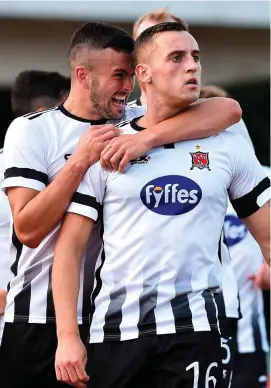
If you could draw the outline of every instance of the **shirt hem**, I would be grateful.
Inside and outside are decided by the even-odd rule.
[[[43,324],[50,323],[56,323],[56,318],[54,317],[42,317],[44,318],[39,317],[19,316],[18,315],[12,316],[5,314],[4,317],[5,322],[9,323],[13,323],[18,322]],[[85,317],[83,318],[77,318],[77,321],[79,325],[85,323],[89,323],[89,317]]]
[[[176,334],[180,333],[189,332],[212,331],[219,332],[218,326],[214,324],[210,324],[209,326],[195,327],[191,325],[179,326],[179,325],[175,327],[176,331],[170,331],[166,333],[157,333],[156,329],[149,329],[144,331],[140,331],[137,336],[134,333],[130,335],[126,335],[123,333],[122,337],[126,337],[121,339],[121,334],[105,334],[102,340],[100,336],[91,335],[89,339],[89,343],[93,343],[114,342],[125,342],[123,341],[138,339],[142,337],[149,336],[158,335],[156,336],[171,334]]]

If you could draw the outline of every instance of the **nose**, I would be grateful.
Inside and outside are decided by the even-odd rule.
[[[127,77],[125,78],[124,87],[125,91],[131,93],[133,91],[134,87],[134,77]]]
[[[195,73],[198,69],[198,66],[193,57],[194,56],[188,55],[186,59],[186,70],[187,72],[191,72]]]

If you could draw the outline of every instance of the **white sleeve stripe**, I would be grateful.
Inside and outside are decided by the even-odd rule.
[[[78,214],[94,220],[95,221],[97,221],[98,217],[98,213],[97,209],[91,207],[76,203],[72,202],[67,210],[67,212]]]
[[[260,208],[261,207],[269,200],[270,200],[271,196],[271,189],[269,186],[265,191],[260,194],[257,199],[257,204]]]
[[[2,189],[6,194],[6,189],[9,187],[21,187],[33,189],[39,191],[43,190],[46,186],[41,182],[33,179],[28,179],[21,177],[9,177],[11,178],[6,178],[4,181]]]

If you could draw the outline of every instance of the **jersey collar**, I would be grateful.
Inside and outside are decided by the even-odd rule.
[[[72,119],[82,122],[89,123],[92,125],[97,125],[106,124],[108,120],[107,119],[95,120],[90,120],[79,117],[75,115],[74,115],[68,111],[64,108],[63,104],[62,104],[58,106],[58,108],[63,114]]]

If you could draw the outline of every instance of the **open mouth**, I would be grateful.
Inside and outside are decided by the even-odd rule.
[[[190,78],[186,84],[188,85],[192,85],[197,86],[198,84],[198,82],[196,78],[191,78],[191,80]]]
[[[112,97],[112,101],[115,105],[120,106],[124,106],[126,101],[126,98],[125,97],[121,97],[115,98],[117,97]]]

